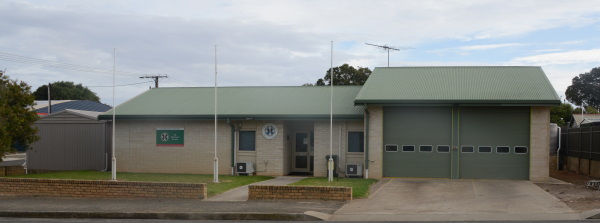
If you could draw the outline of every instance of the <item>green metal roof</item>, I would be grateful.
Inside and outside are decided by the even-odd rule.
[[[319,119],[329,118],[330,112],[330,86],[267,87],[218,87],[218,112],[219,118],[245,119]],[[214,87],[200,87],[198,88],[157,88],[149,90],[116,107],[116,119],[210,119],[214,118]],[[334,95],[333,114],[336,119],[363,119],[363,106],[355,106],[353,102],[362,86],[334,86]],[[112,119],[112,109],[99,116],[99,119]]]
[[[375,68],[368,80],[357,96],[355,102],[357,104],[426,104],[493,105],[560,105],[560,99],[544,73],[540,67],[512,66],[480,66],[476,67],[403,67]]]

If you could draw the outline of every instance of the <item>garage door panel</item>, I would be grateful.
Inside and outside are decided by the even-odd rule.
[[[461,178],[468,179],[528,179],[528,172],[529,168],[528,161],[529,157],[527,155],[505,154],[461,154],[460,166]]]
[[[447,133],[451,131],[452,126],[451,122],[452,116],[452,112],[451,107],[386,107],[384,110],[384,145],[398,145],[398,152],[384,152],[384,176],[391,177],[417,177],[450,178],[450,153],[438,153],[436,149],[437,145],[450,145],[452,136]],[[416,148],[414,152],[402,152],[402,145],[412,145]],[[421,145],[432,146],[432,152],[422,152],[418,150]]]
[[[528,147],[529,143],[529,127],[530,111],[529,107],[462,107],[460,111],[460,144],[464,146],[472,146],[476,149],[474,153],[459,153],[459,164],[460,178],[473,179],[529,179],[529,154],[515,154],[514,148],[517,146],[523,146]],[[478,147],[491,147],[493,152],[487,153],[478,153]],[[498,153],[497,147],[509,147],[509,153]]]

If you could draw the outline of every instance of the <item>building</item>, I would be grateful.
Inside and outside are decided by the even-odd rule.
[[[27,151],[26,166],[29,170],[48,171],[83,170],[106,170],[110,168],[108,162],[111,156],[111,129],[110,121],[104,120],[97,120],[97,116],[102,112],[85,111],[66,109],[58,112],[43,116],[34,124],[39,130],[37,134],[41,139],[31,144],[31,149]]]
[[[296,172],[309,173],[314,176],[326,176],[326,155],[332,153],[339,157],[338,167],[341,175],[360,175],[370,178],[393,177],[466,178],[485,179],[526,179],[534,181],[548,181],[549,127],[549,108],[560,104],[560,100],[540,67],[400,67],[396,68],[376,68],[364,86],[334,86],[333,126],[330,130],[330,87],[218,87],[218,157],[220,174],[229,174],[235,171],[235,163],[251,162],[257,175],[285,175]],[[214,153],[214,88],[159,88],[149,90],[116,108],[116,154],[118,171],[133,172],[212,173]],[[112,119],[112,111],[99,115],[99,119]]]
[[[590,126],[600,126],[600,114],[572,114],[571,119],[569,122],[569,128],[589,127]]]

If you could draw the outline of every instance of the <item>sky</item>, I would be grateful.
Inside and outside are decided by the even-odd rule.
[[[215,85],[215,63],[218,86],[299,86],[305,83],[314,83],[325,75],[330,66],[339,66],[346,63],[355,67],[384,67],[388,65],[387,52],[364,43],[391,46],[402,50],[389,52],[389,66],[541,66],[560,97],[564,99],[564,93],[574,77],[600,66],[600,0],[542,0],[538,1],[474,0],[421,0],[417,1],[389,0],[366,1],[362,0],[223,0],[216,1],[188,0],[38,0],[2,0],[0,6],[0,69],[13,79],[27,82],[34,90],[48,82],[69,81],[86,86],[98,94],[102,103],[113,105],[113,65],[116,72],[115,105],[121,104],[154,86],[150,79],[139,78],[145,75],[168,75],[159,80],[159,87],[210,87]]]

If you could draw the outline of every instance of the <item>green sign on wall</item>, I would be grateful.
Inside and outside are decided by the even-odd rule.
[[[171,147],[183,147],[184,145],[184,128],[157,128],[156,133],[156,146]]]

